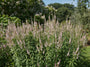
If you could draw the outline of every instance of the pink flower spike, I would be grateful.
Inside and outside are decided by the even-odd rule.
[[[71,37],[69,40],[69,45],[71,42]]]
[[[3,45],[4,49],[6,46],[7,45]]]
[[[28,49],[27,52],[28,56],[30,54]]]

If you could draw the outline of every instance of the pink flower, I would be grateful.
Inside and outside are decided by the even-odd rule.
[[[2,48],[1,46],[0,49]]]
[[[69,40],[69,45],[71,42],[71,37]]]
[[[30,54],[28,49],[27,52],[28,56]]]
[[[6,46],[7,45],[3,45],[4,49]]]

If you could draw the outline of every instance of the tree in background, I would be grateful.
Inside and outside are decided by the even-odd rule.
[[[71,15],[71,11],[67,8],[66,7],[62,7],[58,9],[56,13],[57,19],[60,23],[61,22],[65,20],[67,19],[65,18],[67,18]]]
[[[71,10],[74,10],[75,6],[74,8],[74,5],[67,3],[63,4],[57,3],[52,3],[54,4],[50,4],[47,6],[51,6],[55,8],[56,9],[60,8],[61,7],[65,7]]]
[[[56,9],[57,9],[63,6],[62,4],[58,3],[52,3],[54,4],[50,4],[47,6],[51,6],[55,8]]]
[[[90,23],[90,10],[87,8],[90,6],[88,6],[90,2],[90,0],[78,0],[78,10],[81,16],[81,20],[83,25],[85,26],[83,27],[89,30],[90,30],[90,25],[89,27]]]
[[[10,16],[15,16],[19,18],[24,21],[24,20],[29,19],[32,17],[34,17],[35,14],[42,12],[42,9],[44,4],[42,0],[1,0],[0,3],[0,10],[1,12],[0,13],[3,14],[1,15],[6,14]]]
[[[82,30],[86,30],[84,31],[89,32],[90,30],[90,11],[89,6],[88,6],[90,2],[89,3],[90,0],[77,0],[77,7],[76,7],[73,15],[72,16],[74,17],[71,17],[71,22],[72,20],[74,24],[82,24],[84,29]]]
[[[81,15],[83,15],[86,11],[88,3],[89,5],[89,0],[78,0],[78,5],[77,3],[78,9]]]
[[[55,15],[56,9],[51,6],[46,6],[44,9],[43,16],[44,14],[47,21],[49,19],[49,15],[51,20],[54,15]]]
[[[63,4],[63,6],[67,8],[68,8],[68,9],[73,11],[75,7],[74,6],[74,5],[67,3]]]
[[[47,6],[50,6],[51,8],[51,6],[55,8],[56,10],[55,14],[56,13],[57,20],[60,22],[64,21],[64,19],[65,21],[67,17],[68,19],[74,11],[74,7],[75,9],[74,5],[66,3],[65,4],[55,3],[54,4],[50,4]]]

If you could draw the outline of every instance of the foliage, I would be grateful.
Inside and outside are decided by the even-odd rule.
[[[58,8],[64,7],[68,8],[70,10],[74,10],[74,5],[66,3],[64,4],[56,3],[52,3],[54,4],[50,4],[47,6],[51,6],[55,8],[56,9],[60,9]]]
[[[35,21],[39,24],[44,24],[44,18],[46,17],[39,15],[35,15]],[[42,17],[43,17],[43,18],[42,19]]]
[[[83,50],[87,41],[85,31],[83,31],[83,29],[88,30],[90,31],[90,25],[89,20],[90,22],[90,17],[89,15],[90,11],[87,7],[88,0],[78,0],[78,9],[73,6],[74,5],[68,4],[58,4],[60,3],[49,4],[46,8],[42,0],[1,0],[0,3],[0,14],[1,12],[0,19],[0,67],[90,67],[89,63],[90,63],[83,54],[85,54],[85,52],[83,52]],[[22,23],[22,25],[20,25],[23,20],[23,23],[26,19],[26,24]],[[72,16],[71,15],[75,9],[76,10],[73,15]],[[71,16],[71,18],[70,19],[71,21],[66,20]],[[56,17],[53,18],[53,17],[56,13]],[[59,22],[63,22],[62,21],[64,22],[60,24]],[[29,20],[30,24],[28,24],[28,22]],[[67,21],[65,23],[65,20]],[[58,20],[57,22],[55,21]],[[49,20],[48,18],[49,16]]]
[[[69,22],[66,23],[61,26],[60,26],[58,22],[56,24],[55,19],[51,20],[53,21],[47,21],[44,25],[44,29],[42,25],[39,25],[38,27],[38,23],[34,22],[34,24],[23,24],[22,26],[18,27],[17,27],[13,24],[9,24],[7,29],[6,32],[6,39],[8,43],[7,45],[8,45],[11,50],[15,64],[16,67],[30,67],[28,66],[37,67],[54,67],[55,66],[60,67],[58,66],[65,67],[73,67],[77,66],[76,60],[77,61],[78,61],[81,54],[82,48],[85,45],[86,41],[86,35],[82,33],[82,29],[80,25],[74,26]],[[11,31],[13,32],[10,32]]]
[[[84,49],[82,51],[81,57],[79,57],[79,59],[77,63],[78,65],[78,67],[90,67],[90,58],[89,49],[90,47],[88,46],[84,47]]]
[[[55,11],[57,18],[57,20],[60,22],[65,21],[67,17],[68,18],[69,18],[73,12],[75,7],[73,7],[75,6],[70,4],[64,3],[66,4],[52,3],[54,4],[49,4],[49,6],[51,6],[55,8],[56,9],[56,13]]]
[[[4,46],[0,47],[0,67],[13,67],[14,65],[13,58],[12,60],[12,55],[8,46],[2,45]]]
[[[4,27],[8,27],[7,26],[10,22],[15,23],[16,26],[21,24],[21,20],[20,19],[15,17],[11,17],[7,15],[3,15],[1,16],[0,17],[0,26]]]
[[[67,19],[65,18],[68,18],[71,14],[72,13],[69,9],[65,7],[62,7],[58,9],[56,13],[57,19],[60,23],[61,22],[65,20]]]
[[[50,4],[47,6],[51,6],[55,8],[56,9],[57,9],[63,6],[62,4],[58,3],[52,3],[54,4]]]
[[[1,0],[0,3],[0,10],[1,12],[0,13],[3,14],[1,15],[6,14],[10,16],[15,16],[19,18],[23,21],[25,21],[25,20],[30,18],[33,17],[34,17],[34,15],[41,12],[42,10],[42,8],[44,4],[42,0],[38,1],[40,0]]]
[[[86,11],[88,3],[89,5],[89,0],[78,0],[78,10],[82,16]]]
[[[66,3],[62,5],[67,8],[68,8],[68,9],[73,11],[75,9],[74,5]]]
[[[44,10],[42,14],[43,15],[45,15],[46,22],[48,19],[52,19],[53,15],[55,15],[56,11],[55,8],[54,8],[50,6],[46,6],[45,8],[44,6]]]
[[[86,12],[88,13],[84,13],[84,15],[82,17],[82,24],[84,25],[84,29],[86,29],[89,33],[90,31],[90,17],[89,13],[90,15],[90,10],[88,11]]]
[[[10,53],[10,49],[9,48],[6,44],[7,42],[5,38],[5,34],[4,30],[0,27],[0,67],[13,67],[14,65],[14,63],[12,59],[12,54]]]
[[[89,32],[90,30],[90,17],[89,13],[90,15],[90,10],[88,8],[87,11],[82,15],[77,11],[76,10],[72,16],[71,15],[71,20],[75,26],[75,24],[82,24],[83,25],[83,29],[87,31],[85,32]]]

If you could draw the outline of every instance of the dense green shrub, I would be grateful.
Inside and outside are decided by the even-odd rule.
[[[85,29],[89,30],[90,33],[90,15],[89,16],[90,12],[88,12],[84,14],[81,19],[82,19],[82,23],[84,26],[83,25],[84,29]]]
[[[13,67],[14,65],[13,58],[12,60],[12,55],[8,46],[4,45],[1,47],[0,48],[0,67]]]
[[[65,21],[65,20],[71,16],[72,12],[72,11],[65,7],[60,7],[62,8],[58,8],[56,13],[57,19],[59,22]]]
[[[75,6],[74,8],[74,5],[67,3],[63,4],[57,3],[54,3],[50,4],[47,6],[51,6],[55,8],[56,9],[60,9],[58,8],[64,7],[68,8],[70,10],[74,10]]]
[[[71,15],[71,20],[73,24],[73,25],[78,24],[82,24],[83,26],[83,30],[86,30],[88,33],[90,30],[90,17],[89,13],[90,15],[90,10],[88,9],[87,8],[87,12],[86,12],[82,15],[76,10],[72,16]]]
[[[0,17],[0,26],[4,27],[8,27],[6,26],[10,23],[15,23],[16,26],[21,24],[21,20],[19,18],[15,17],[11,17],[7,15],[3,15],[1,16]]]
[[[57,3],[52,3],[54,4],[50,4],[47,6],[51,6],[55,8],[56,9],[57,9],[63,6],[63,4]]]
[[[5,14],[10,16],[14,16],[17,17],[23,21],[27,20],[25,19],[30,19],[31,17],[34,18],[34,15],[38,13],[42,12],[44,4],[42,0],[1,0],[0,3],[0,14],[3,14],[1,15]]]
[[[0,67],[13,67],[14,63],[12,57],[12,55],[9,48],[6,44],[7,44],[7,42],[5,38],[5,31],[1,29],[3,28],[0,27]]]
[[[55,8],[54,14],[56,14],[57,18],[58,21],[61,22],[65,21],[68,17],[69,18],[74,11],[75,8],[74,5],[72,5],[67,3],[63,4],[58,3],[54,3],[52,4],[47,5],[54,8]]]
[[[44,17],[43,19],[41,15],[35,15],[35,21],[39,24],[44,24]]]
[[[48,20],[49,19],[53,19],[51,18],[55,15],[56,9],[50,6],[46,6],[44,9],[44,10],[42,14],[45,15],[45,19]]]
[[[8,45],[11,50],[11,52],[13,55],[13,59],[15,63],[15,66],[18,67],[31,67],[29,66],[34,67],[53,67],[55,66],[60,67],[58,66],[65,67],[74,67],[78,66],[77,63],[77,62],[81,56],[82,47],[85,45],[86,41],[86,35],[82,33],[82,29],[80,25],[73,26],[70,22],[68,22],[64,24],[61,27],[58,22],[56,24],[55,20],[49,21],[51,20],[47,21],[44,25],[44,29],[40,24],[38,28],[38,25],[35,21],[34,24],[23,24],[22,26],[18,27],[17,28],[14,24],[10,24],[9,23],[8,28],[6,31],[6,39],[8,43],[7,45]],[[13,32],[10,32],[11,31]]]

